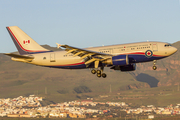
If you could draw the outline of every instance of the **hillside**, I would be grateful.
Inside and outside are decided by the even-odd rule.
[[[134,72],[123,72],[111,70],[108,68],[104,69],[108,76],[106,79],[101,78],[97,78],[96,75],[92,75],[89,69],[79,70],[68,70],[49,68],[32,65],[24,63],[16,62],[10,60],[10,57],[0,54],[0,98],[5,97],[16,97],[21,95],[26,96],[30,94],[34,94],[46,97],[46,104],[56,102],[73,100],[78,99],[85,99],[89,97],[97,98],[97,100],[106,100],[104,99],[99,99],[99,95],[105,95],[110,94],[110,92],[116,96],[117,100],[120,99],[116,95],[120,93],[123,95],[132,94],[132,90],[133,92],[139,95],[139,91],[144,91],[148,91],[147,93],[151,94],[153,90],[153,94],[157,94],[155,93],[161,91],[158,87],[163,88],[163,91],[167,89],[161,86],[171,86],[166,88],[171,91],[175,91],[173,85],[179,84],[179,80],[180,74],[179,75],[180,57],[180,53],[178,50],[175,54],[170,57],[158,61],[157,64],[158,69],[156,71],[152,70],[152,62],[147,63],[137,64],[137,70]],[[180,42],[177,42],[172,45],[180,49]],[[60,50],[46,45],[44,47],[48,49],[55,50]],[[180,98],[176,98],[177,102]],[[154,87],[155,89],[150,90]],[[145,93],[142,95],[146,95],[146,92]],[[108,99],[112,100],[111,97]],[[139,90],[138,92],[135,90]],[[147,102],[148,101],[142,101]]]
[[[62,101],[78,99],[84,99],[88,97],[100,96],[98,95],[109,93],[111,84],[111,92],[117,92],[123,90],[129,89],[134,86],[139,88],[148,87],[150,86],[146,83],[140,82],[135,80],[129,73],[122,73],[118,71],[113,71],[108,69],[104,69],[108,75],[107,79],[97,78],[96,75],[92,75],[89,69],[79,70],[68,70],[49,68],[32,65],[24,63],[16,62],[10,60],[10,57],[0,54],[0,98],[5,97],[15,97],[21,95],[37,94],[49,97],[51,97],[47,100],[56,102],[58,101]],[[45,89],[47,90],[47,94],[45,94]],[[132,86],[128,89],[129,84]]]

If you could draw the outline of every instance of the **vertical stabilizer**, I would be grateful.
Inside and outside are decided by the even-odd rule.
[[[18,50],[21,55],[25,54],[29,54],[38,53],[49,51],[49,50],[46,49],[41,46],[37,43],[30,37],[18,27],[16,26],[12,26],[10,27],[6,27],[12,39]]]

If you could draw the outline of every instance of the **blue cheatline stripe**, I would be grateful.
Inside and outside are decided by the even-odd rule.
[[[26,52],[29,54],[33,54],[44,53],[51,52],[55,52],[53,51],[43,51],[39,52]]]
[[[134,55],[130,54],[129,56],[128,54],[128,57],[130,61],[128,62],[136,63],[143,62],[147,62],[155,60],[158,60],[166,57],[168,56],[160,56],[162,57],[157,56],[147,57],[144,55]]]
[[[160,57],[156,57],[152,56],[151,58],[147,58],[146,56],[142,55],[131,55],[133,54],[129,55],[128,56],[130,60],[129,62],[131,63],[129,64],[134,63],[147,62],[160,59],[164,58],[167,56]],[[72,65],[66,65],[68,66],[62,65],[48,66],[45,67],[49,67],[56,68],[71,69],[79,69],[90,68],[94,68],[94,63],[91,63],[87,68],[86,66],[83,62],[82,64]],[[98,66],[100,67],[103,65],[101,64]]]

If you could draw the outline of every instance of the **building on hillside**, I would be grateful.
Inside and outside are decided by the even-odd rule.
[[[149,114],[148,119],[154,119],[154,115],[150,115]]]
[[[19,117],[19,114],[8,114],[7,117]]]
[[[90,100],[83,100],[80,102],[91,103],[94,101]]]
[[[31,116],[27,114],[20,114],[19,117],[21,117],[30,118]]]
[[[70,113],[69,112],[69,117],[72,118],[78,118],[78,115]]]
[[[63,112],[61,113],[60,113],[59,117],[62,118],[67,118],[67,113]]]

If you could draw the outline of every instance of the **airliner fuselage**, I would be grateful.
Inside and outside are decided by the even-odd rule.
[[[17,48],[20,54],[20,55],[10,53],[6,54],[12,57],[12,60],[22,62],[28,63],[41,66],[57,68],[72,69],[95,68],[91,71],[94,75],[96,72],[98,77],[106,77],[106,73],[102,73],[105,66],[106,67],[111,67],[111,69],[125,71],[131,71],[135,70],[136,66],[134,65],[137,63],[153,61],[154,63],[153,69],[156,70],[157,67],[155,66],[156,60],[158,60],[169,56],[175,53],[177,50],[176,48],[167,43],[161,42],[148,42],[150,41],[136,43],[124,44],[105,46],[86,48],[82,49],[83,48],[78,48],[67,45],[61,45],[57,44],[59,48],[60,47],[65,48],[64,50],[56,51],[51,51],[44,48],[38,44],[31,38],[19,28],[17,26],[13,26],[11,27],[7,27],[8,32],[10,33],[11,37]],[[99,67],[102,70],[98,70]]]
[[[136,43],[117,45],[105,46],[97,47],[85,48],[88,50],[94,51],[102,53],[110,54],[114,56],[123,55],[128,55],[128,58],[130,58],[129,62],[131,63],[135,63],[146,62],[161,59],[169,56],[175,52],[177,50],[169,44],[161,42],[139,42],[141,43]],[[71,54],[67,54],[67,51],[52,51],[54,52],[50,52],[31,54],[31,55],[35,57],[30,63],[32,64],[50,67],[60,68],[73,69],[79,69],[93,67],[93,64],[86,67],[85,62],[85,60],[78,56],[74,56],[71,52]]]

